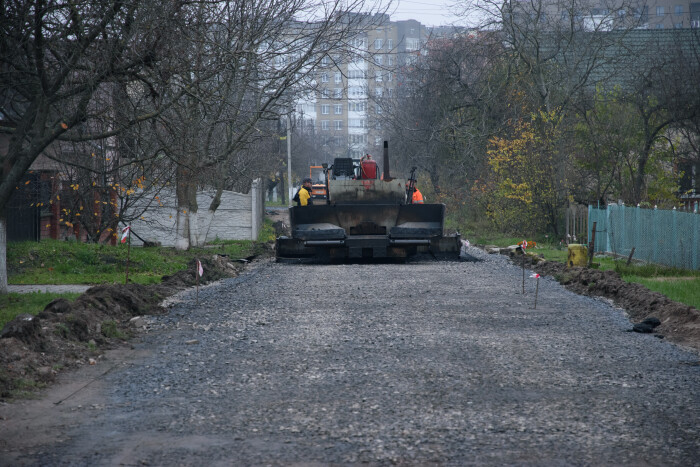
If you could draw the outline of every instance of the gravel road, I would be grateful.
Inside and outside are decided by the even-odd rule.
[[[288,265],[265,262],[255,264],[243,275],[200,290],[198,306],[193,289],[181,295],[167,315],[149,318],[148,332],[136,341],[131,355],[86,369],[97,376],[78,389],[65,389],[60,404],[30,400],[0,411],[7,436],[10,423],[19,434],[1,449],[0,464],[75,465],[340,465],[350,464],[539,465],[700,465],[700,368],[697,355],[649,335],[624,332],[632,326],[621,311],[601,301],[571,294],[553,280],[540,278],[537,308],[533,310],[535,279],[527,279],[525,296],[520,293],[522,272],[504,259],[468,250],[479,261],[360,265]]]

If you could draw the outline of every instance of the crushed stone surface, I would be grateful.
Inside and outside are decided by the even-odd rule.
[[[288,265],[265,261],[254,265],[238,277],[199,290],[197,305],[194,289],[177,295],[167,314],[147,317],[148,329],[134,344],[135,357],[106,370],[91,387],[90,397],[77,404],[70,398],[50,409],[61,435],[41,444],[1,445],[0,465],[310,465],[385,464],[504,465],[697,465],[700,458],[700,368],[697,353],[651,335],[626,332],[631,326],[623,311],[605,302],[571,293],[551,278],[540,277],[536,310],[534,306],[536,279],[526,278],[526,294],[521,293],[522,271],[504,258],[469,248],[474,261],[452,262],[425,261],[406,264]],[[20,428],[29,421],[4,419]]]

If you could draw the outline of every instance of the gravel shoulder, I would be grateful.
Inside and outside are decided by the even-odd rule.
[[[292,266],[266,261],[256,262],[237,278],[225,279],[200,291],[197,305],[193,289],[174,296],[166,314],[147,317],[146,330],[128,347],[108,353],[97,365],[84,367],[36,400],[0,406],[0,465],[146,465],[317,464],[588,465],[592,464],[695,465],[700,457],[700,369],[697,354],[650,335],[626,332],[631,324],[623,311],[604,301],[574,294],[550,278],[540,278],[537,308],[533,309],[535,281],[530,279],[521,295],[521,270],[504,259],[469,249],[476,261],[365,265]]]

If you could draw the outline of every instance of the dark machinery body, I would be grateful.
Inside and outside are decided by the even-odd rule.
[[[291,236],[277,238],[276,251],[278,260],[302,261],[307,260],[405,259],[414,255],[424,254],[437,258],[458,259],[461,249],[460,235],[443,236],[445,204],[407,204],[406,199],[406,180],[387,177],[378,180],[377,173],[370,179],[361,177],[362,171],[358,169],[356,178],[335,175],[329,168],[328,187],[329,199],[325,204],[289,208]],[[347,165],[347,161],[336,161],[336,166]],[[385,168],[388,163],[385,150]]]

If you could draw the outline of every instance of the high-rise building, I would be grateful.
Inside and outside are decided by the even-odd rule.
[[[391,21],[388,15],[368,15],[362,31],[352,37],[347,46],[347,50],[341,50],[321,58],[320,66],[314,71],[316,79],[316,89],[308,98],[297,103],[297,115],[313,121],[313,128],[323,150],[315,163],[332,162],[333,157],[351,157],[358,158],[369,153],[374,154],[378,153],[385,138],[382,120],[383,111],[381,101],[395,96],[401,67],[416,59],[429,34],[429,29],[416,20]]]

